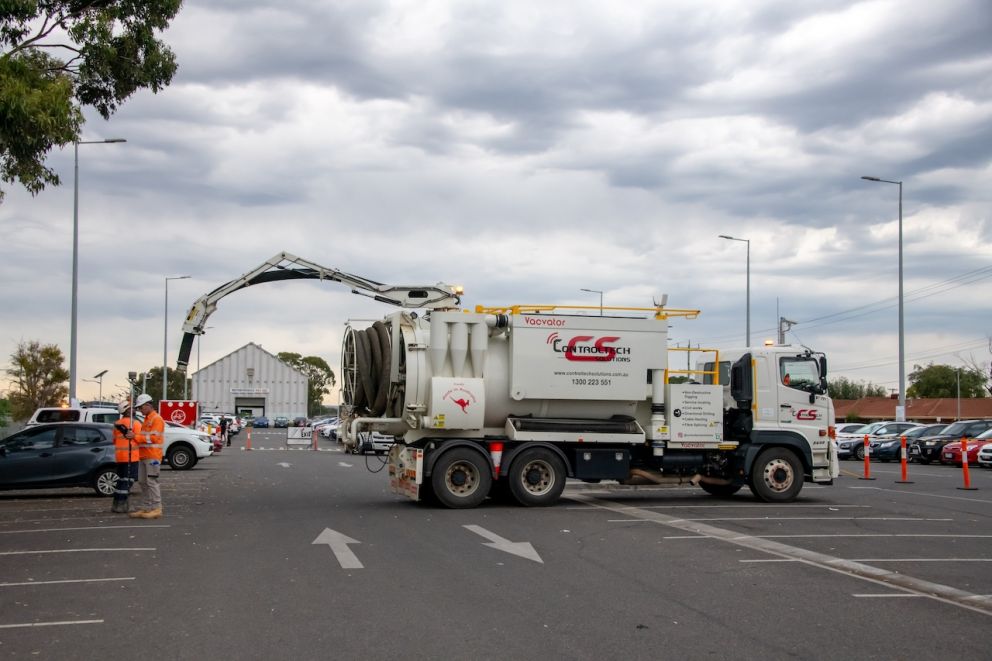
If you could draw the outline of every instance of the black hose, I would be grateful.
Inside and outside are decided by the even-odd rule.
[[[352,405],[357,414],[378,417],[386,413],[390,382],[391,340],[389,330],[381,320],[369,328],[362,331],[350,330],[350,341],[346,341],[346,352],[352,351],[355,376]]]

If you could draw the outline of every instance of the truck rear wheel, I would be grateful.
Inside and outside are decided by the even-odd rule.
[[[533,448],[522,452],[513,462],[508,473],[508,479],[510,491],[515,500],[523,506],[534,507],[548,506],[557,502],[564,488],[566,479],[566,470],[563,462],[555,453],[544,448]]]
[[[788,449],[780,447],[773,447],[765,450],[759,454],[751,468],[749,479],[749,485],[751,490],[758,499],[767,502],[788,502],[794,500],[803,486],[803,473],[802,466],[795,453]]]
[[[481,504],[490,491],[492,478],[488,461],[481,453],[466,447],[460,447],[445,452],[434,466],[431,479],[434,496],[443,505],[450,508],[472,508]]]

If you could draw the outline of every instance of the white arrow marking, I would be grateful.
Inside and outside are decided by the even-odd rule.
[[[291,467],[291,464],[287,462],[280,462],[275,465],[285,468],[287,468]]]
[[[529,542],[512,542],[489,531],[477,525],[464,525],[465,528],[491,541],[483,545],[543,564],[543,560]]]
[[[327,544],[335,555],[342,569],[359,569],[364,567],[355,554],[348,548],[347,544],[359,544],[360,542],[329,528],[325,528],[322,532],[311,544]]]
[[[339,462],[338,465],[342,467],[348,467],[348,468],[352,467],[352,464],[351,464],[344,462]]]

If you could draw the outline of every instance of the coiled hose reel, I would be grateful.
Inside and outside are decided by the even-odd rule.
[[[343,374],[342,395],[345,404],[352,407],[353,414],[359,417],[381,417],[387,410],[387,406],[390,402],[389,393],[390,364],[392,352],[390,333],[384,322],[377,321],[367,329],[348,328],[345,333],[342,354],[342,370]]]

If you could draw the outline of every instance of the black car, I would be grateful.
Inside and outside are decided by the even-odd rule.
[[[865,433],[869,438],[870,446],[874,452],[874,443],[872,443],[877,437],[903,433],[918,426],[917,423],[905,422],[888,422],[884,423],[872,423],[878,426]],[[837,438],[838,458],[852,458],[863,461],[865,452],[863,436],[859,436],[852,438]]]
[[[987,430],[992,428],[992,419],[959,421],[949,425],[937,435],[923,437],[915,441],[910,449],[910,457],[928,465],[931,461],[939,462],[942,448],[947,444],[965,437],[973,438]]]
[[[273,422],[273,427],[278,428],[288,428],[290,425],[290,421],[287,417],[281,416],[277,416]]]
[[[0,489],[13,489],[67,487],[92,487],[99,495],[112,496],[117,481],[112,425],[104,423],[52,423],[29,427],[0,441]]]
[[[907,460],[909,456],[909,451],[911,446],[917,439],[938,434],[948,426],[944,424],[937,424],[914,427],[902,433],[895,433],[891,435],[882,436],[870,442],[870,452],[872,458],[885,462],[901,459],[901,437],[905,436],[907,443]]]

